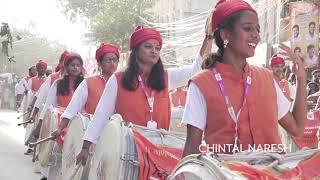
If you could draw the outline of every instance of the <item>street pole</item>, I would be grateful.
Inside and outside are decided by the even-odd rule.
[[[282,5],[281,0],[278,0],[276,8],[277,13],[275,14],[277,15],[276,18],[276,42],[274,42],[278,44],[280,41],[280,20]]]

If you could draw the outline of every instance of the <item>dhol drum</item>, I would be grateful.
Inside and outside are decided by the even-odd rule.
[[[76,158],[77,154],[81,151],[82,147],[82,142],[83,142],[82,138],[87,127],[91,116],[87,115],[89,114],[77,113],[71,120],[68,126],[68,128],[67,132],[65,136],[62,153],[62,180],[84,180],[88,179],[88,171],[89,163],[87,163],[85,167],[79,164],[77,167],[76,162]]]
[[[181,123],[184,110],[184,108],[182,107],[172,107],[171,110],[171,114],[170,127],[170,131],[173,132],[181,133],[182,136],[183,134],[186,138],[186,126],[182,124]]]
[[[61,150],[56,141],[52,140],[39,144],[37,147],[38,156],[40,163],[42,167],[53,166],[54,166],[59,163],[61,164]],[[49,137],[54,130],[58,127],[58,118],[60,113],[61,115],[62,110],[58,108],[53,108],[55,107],[51,106],[47,109],[47,111],[43,120],[39,136],[39,139],[43,139]]]
[[[33,135],[32,133],[33,131],[36,127],[39,121],[38,116],[39,118],[39,113],[36,117],[34,122],[32,123],[28,123],[25,129],[25,145],[27,145],[31,142],[34,142],[36,140]],[[43,108],[43,106],[41,106],[39,110],[39,112],[41,112]]]
[[[184,146],[185,140],[179,137],[174,135],[167,132],[162,134],[160,130],[152,130],[145,127],[137,126],[130,123],[125,123],[122,119],[120,115],[116,114],[111,117],[111,121],[107,124],[101,135],[99,140],[94,149],[93,155],[89,172],[89,180],[115,180],[117,179],[136,180],[139,178],[140,174],[138,151],[133,131],[136,131],[140,133],[150,141],[154,144],[166,147],[181,149],[181,153]]]
[[[31,91],[28,91],[28,93],[24,95],[21,105],[21,108],[20,106],[22,113],[28,112],[27,111],[27,110],[33,98],[33,95]],[[23,116],[23,122],[25,122],[29,120],[29,118],[30,114],[26,114],[28,115]],[[22,125],[25,127],[26,127],[26,124]]]
[[[320,170],[319,166],[320,162],[320,157],[319,150],[312,150],[308,149],[282,155],[276,153],[260,152],[244,152],[237,154],[215,154],[211,153],[195,155],[190,155],[181,160],[167,180],[207,180],[211,179],[218,180],[223,180],[234,179],[238,180],[265,179],[279,180],[284,179],[311,179],[320,175]]]
[[[32,134],[32,133],[34,129],[34,123],[28,123],[26,127],[25,128],[25,135],[24,142],[26,146],[31,142],[34,142],[35,140],[35,139]]]
[[[51,158],[49,162],[48,173],[48,180],[60,180],[62,179],[61,168],[61,160],[62,152],[60,147],[57,142],[54,142],[53,149],[52,148]]]

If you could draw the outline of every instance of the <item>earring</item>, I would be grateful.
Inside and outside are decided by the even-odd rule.
[[[229,43],[227,39],[223,41],[224,44],[224,48],[226,48],[228,44]]]

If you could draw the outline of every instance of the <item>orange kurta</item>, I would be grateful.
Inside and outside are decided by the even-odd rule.
[[[277,103],[276,92],[274,84],[272,72],[265,69],[253,66],[250,66],[252,73],[252,82],[248,97],[239,117],[238,122],[238,132],[239,142],[242,146],[242,150],[246,150],[249,145],[278,144],[282,144],[278,132]],[[204,96],[207,106],[207,123],[204,134],[206,143],[211,144],[234,144],[235,124],[229,115],[225,101],[218,84],[211,70],[203,70],[192,78],[192,81],[197,85]],[[242,75],[231,66],[216,62],[216,68],[221,75],[225,86],[226,91],[230,99],[232,105],[237,113],[242,105],[243,98],[246,81],[245,80],[248,74],[248,67],[246,65],[244,79]]]
[[[147,126],[147,123],[150,119],[150,115],[148,102],[143,90],[140,87],[134,91],[130,91],[123,88],[122,84],[123,72],[119,72],[115,74],[117,79],[118,87],[117,97],[116,102],[116,106],[115,108],[117,113],[121,114],[124,119],[125,120],[141,126]],[[168,91],[168,74],[166,71],[164,76],[165,82],[165,89],[161,91],[156,91],[155,96],[154,105],[153,120],[157,122],[157,128],[167,129],[168,131],[170,124],[170,103]]]
[[[75,90],[74,87],[74,81],[72,80],[70,80],[69,84],[69,88],[70,90],[69,95],[57,95],[57,106],[61,107],[65,107],[63,108],[67,107],[71,100]]]
[[[178,90],[177,88],[177,90],[171,93],[171,98],[173,107],[183,106],[184,108],[186,101],[187,91],[182,90]]]
[[[65,96],[59,95],[57,97],[57,106],[62,107],[67,107],[71,100],[73,95],[73,93],[69,93],[71,94]]]
[[[95,110],[103,92],[105,87],[106,81],[108,81],[109,78],[105,80],[102,76],[103,75],[96,75],[94,76],[93,76],[86,78],[88,90],[88,95],[87,100],[85,106],[85,111],[90,114],[94,114]]]
[[[33,93],[35,93],[39,90],[41,86],[45,81],[46,78],[44,77],[35,77],[31,78],[32,81],[32,85],[31,89]]]
[[[59,114],[57,118],[57,123],[59,127],[60,121],[60,115],[64,113],[63,112],[70,102],[74,93],[75,89],[74,88],[74,81],[70,80],[69,87],[70,87],[70,91],[69,95],[57,95],[57,107],[62,109],[62,110]],[[61,148],[63,147],[64,139],[64,137],[67,131],[66,127],[65,129],[63,129],[62,133],[57,139],[57,141]]]

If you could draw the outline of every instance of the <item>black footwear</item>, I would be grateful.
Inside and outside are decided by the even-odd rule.
[[[23,154],[28,155],[30,154],[34,151],[32,149],[27,149],[27,151]]]
[[[43,177],[39,180],[47,180],[47,178],[45,177]]]

